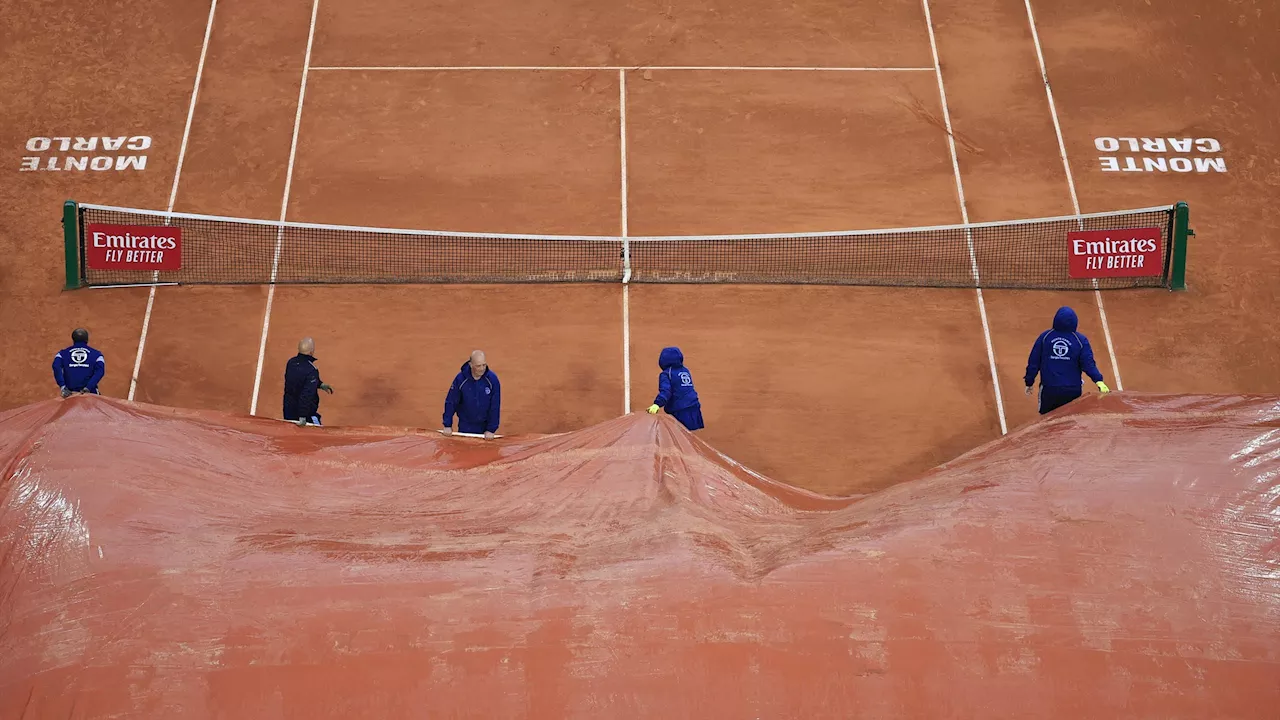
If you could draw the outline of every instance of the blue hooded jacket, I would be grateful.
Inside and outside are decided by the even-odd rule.
[[[105,375],[105,360],[100,352],[84,343],[78,342],[58,352],[53,359],[52,368],[55,381],[60,388],[65,387],[71,391],[98,394],[98,384]]]
[[[455,411],[458,418],[458,432],[480,434],[486,432],[496,433],[500,423],[501,389],[498,377],[490,368],[486,368],[484,375],[478,380],[473,378],[469,361],[461,366],[460,372],[456,375],[446,396],[443,419],[443,427],[452,428]]]
[[[664,408],[669,413],[673,414],[700,404],[689,370],[683,366],[683,354],[678,347],[666,347],[660,352],[659,365],[662,371],[659,376],[659,391],[653,403]]]
[[[1037,338],[1031,350],[1024,380],[1027,387],[1032,386],[1038,373],[1041,379],[1041,387],[1068,390],[1078,390],[1082,387],[1081,373],[1087,374],[1094,383],[1103,381],[1103,375],[1097,368],[1092,348],[1087,337],[1077,331],[1078,319],[1072,308],[1063,306],[1055,314],[1052,329],[1044,332]]]

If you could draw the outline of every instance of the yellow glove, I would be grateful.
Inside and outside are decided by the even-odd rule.
[[[655,404],[650,406],[646,411],[650,414],[654,414],[658,413],[660,408],[658,405]]]
[[[1101,394],[1105,394],[1110,392],[1110,390],[1106,384],[1102,381],[1098,381],[1096,384]]]

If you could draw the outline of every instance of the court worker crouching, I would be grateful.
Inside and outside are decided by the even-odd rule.
[[[52,368],[55,383],[59,386],[61,397],[66,398],[74,393],[87,394],[99,394],[98,386],[105,375],[105,360],[103,354],[89,345],[89,332],[82,328],[77,328],[71,333],[72,345],[59,351],[53,359]]]

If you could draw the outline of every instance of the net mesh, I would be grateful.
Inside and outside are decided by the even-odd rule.
[[[1173,223],[1173,206],[1013,222],[816,234],[664,237],[557,236],[470,234],[277,222],[151,211],[82,204],[80,208],[82,284],[92,286],[169,282],[184,284],[511,283],[556,283],[617,282],[870,285],[961,288],[1102,289],[1167,286]],[[182,269],[171,272],[104,270],[84,267],[84,227],[91,223],[123,225],[174,225],[182,228]],[[1070,278],[1068,232],[1079,230],[1119,230],[1152,227],[1161,229],[1163,273],[1152,277]]]

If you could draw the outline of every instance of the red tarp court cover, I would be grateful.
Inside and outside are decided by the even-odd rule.
[[[0,718],[852,718],[1277,718],[1280,704],[1280,397],[1115,396],[1091,398],[918,478],[860,498],[825,498],[770,482],[714,451],[666,417],[635,414],[569,434],[487,442],[393,429],[301,429],[279,421],[144,406],[93,397],[39,403],[0,416]]]

